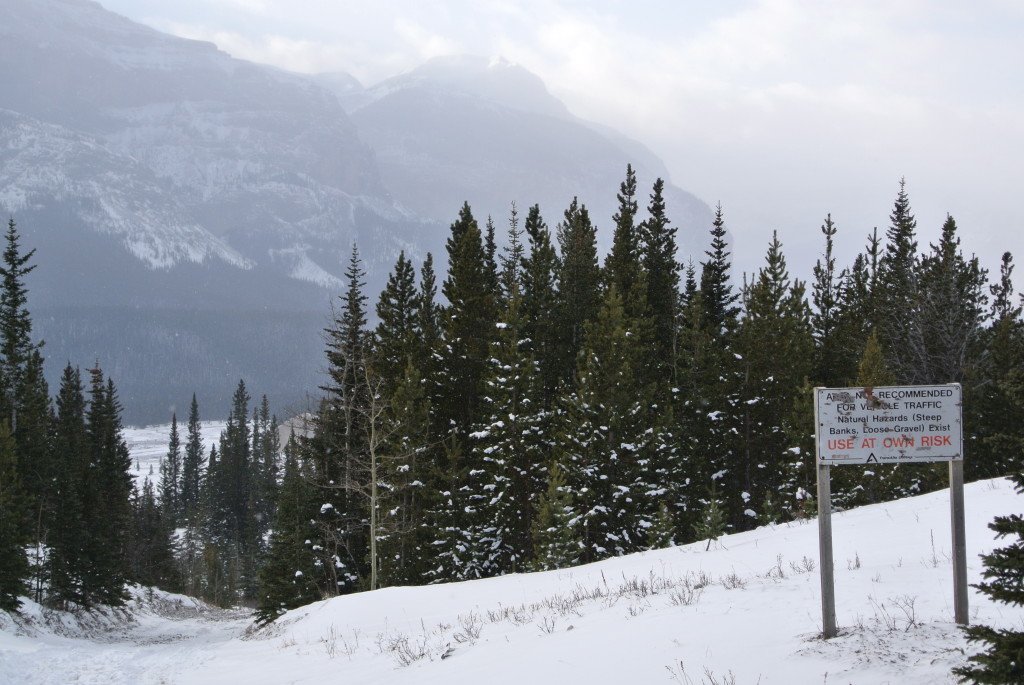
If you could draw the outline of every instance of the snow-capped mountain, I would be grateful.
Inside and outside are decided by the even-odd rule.
[[[638,170],[641,207],[655,178],[668,176],[657,158],[637,144],[573,117],[534,74],[500,59],[445,58],[368,88],[346,74],[304,76],[234,59],[211,44],[171,37],[117,15],[88,0],[0,1],[0,209],[17,222],[40,267],[32,274],[30,302],[55,375],[67,360],[89,366],[98,359],[119,384],[128,414],[146,398],[155,413],[138,419],[165,419],[168,404],[185,405],[193,389],[209,396],[214,416],[222,412],[239,376],[277,401],[292,401],[316,386],[316,370],[322,366],[318,333],[325,323],[329,298],[340,293],[352,246],[357,245],[367,273],[367,294],[373,300],[400,250],[418,261],[430,250],[440,257],[448,226],[466,200],[481,220],[491,214],[500,228],[513,200],[521,210],[537,202],[552,226],[575,195],[589,207],[605,249],[610,241],[616,192],[629,162]],[[711,214],[706,205],[671,185],[665,197],[685,252],[700,253]],[[152,359],[196,360],[197,339],[205,352],[198,359],[224,371],[163,375],[151,373]],[[119,347],[127,336],[95,321],[97,308],[122,326],[144,326],[128,353]],[[181,311],[222,312],[237,323],[228,331],[203,317],[183,317]],[[257,332],[289,316],[308,318],[267,336]]]

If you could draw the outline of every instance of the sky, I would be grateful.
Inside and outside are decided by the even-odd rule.
[[[777,231],[794,275],[806,279],[824,247],[820,227],[829,212],[837,225],[840,266],[850,263],[875,225],[884,233],[901,178],[905,178],[922,250],[938,240],[947,213],[957,221],[964,249],[995,274],[1006,249],[1024,260],[1024,161],[1024,3],[1019,0],[859,0],[855,3],[807,0],[455,0],[428,4],[417,0],[99,0],[106,8],[170,34],[211,41],[233,56],[304,73],[346,71],[368,86],[414,68],[431,57],[454,54],[501,56],[537,74],[576,116],[615,128],[646,145],[665,161],[673,182],[713,205],[720,202],[734,239],[734,270],[749,273],[761,267],[773,231]]]

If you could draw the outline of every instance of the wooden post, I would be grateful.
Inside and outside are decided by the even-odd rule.
[[[817,468],[818,527],[819,531],[819,548],[823,638],[829,639],[837,635],[834,589],[834,566],[832,544],[830,476],[830,465],[819,462]]]
[[[965,626],[969,624],[968,608],[968,595],[966,551],[963,460],[959,459],[949,462],[951,518],[953,554],[954,588],[954,612],[955,622],[960,625]]]

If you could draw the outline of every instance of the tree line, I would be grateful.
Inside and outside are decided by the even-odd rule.
[[[175,416],[158,486],[132,487],[113,385],[93,368],[86,392],[79,372],[69,366],[52,403],[42,378],[39,346],[31,341],[23,278],[30,268],[10,224],[0,287],[0,536],[0,594],[9,609],[26,590],[51,605],[117,603],[127,580],[179,590],[222,604],[255,604],[260,620],[269,621],[285,610],[339,594],[391,585],[433,583],[568,566],[631,552],[691,542],[812,514],[815,470],[812,387],[960,382],[964,385],[967,475],[974,480],[1019,471],[1024,421],[1021,303],[1012,286],[1013,256],[1005,254],[995,278],[963,252],[954,218],[946,218],[936,243],[921,249],[908,195],[901,181],[885,233],[874,230],[852,262],[840,267],[833,249],[837,225],[827,215],[820,228],[822,251],[809,284],[791,277],[780,241],[772,234],[761,270],[740,280],[732,272],[724,213],[718,205],[702,260],[680,263],[660,179],[654,183],[642,213],[635,174],[629,167],[619,189],[611,251],[600,260],[595,227],[585,206],[575,198],[551,228],[535,205],[523,216],[512,206],[501,250],[493,219],[479,223],[466,203],[449,229],[446,271],[439,277],[430,254],[418,267],[401,254],[371,312],[358,250],[353,246],[342,292],[324,334],[327,369],[320,399],[301,430],[282,446],[265,396],[257,408],[240,381],[224,433],[206,451],[194,396],[182,444]],[[925,492],[943,485],[935,466],[874,466],[837,468],[833,474],[834,503],[846,507]]]
[[[595,229],[586,207],[575,199],[551,229],[535,205],[522,218],[513,205],[500,251],[492,218],[480,224],[465,203],[446,240],[447,268],[439,287],[431,255],[418,268],[401,254],[375,304],[376,324],[372,328],[358,250],[354,247],[326,341],[327,381],[308,436],[289,442],[258,603],[264,621],[291,607],[340,593],[391,585],[433,583],[560,567],[681,543],[810,515],[816,508],[812,386],[960,383],[964,386],[968,477],[978,479],[1019,470],[1024,416],[1021,304],[1012,287],[1013,256],[1006,254],[992,283],[976,258],[963,255],[955,219],[946,217],[937,242],[921,250],[905,184],[901,181],[884,236],[875,229],[851,264],[840,267],[833,249],[837,224],[827,215],[819,231],[823,247],[809,284],[791,277],[780,241],[772,234],[761,270],[738,283],[731,266],[723,209],[718,205],[703,260],[681,264],[658,179],[641,216],[635,175],[629,167],[619,189],[612,250],[599,261]],[[833,502],[845,507],[922,493],[943,486],[943,471],[935,466],[873,466],[836,469]]]

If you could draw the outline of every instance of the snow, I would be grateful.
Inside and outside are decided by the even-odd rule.
[[[170,432],[170,423],[145,427],[126,427],[123,433],[132,458],[132,476],[137,480],[144,478],[150,479],[155,485],[159,483],[160,463],[167,455]],[[226,425],[225,421],[200,421],[200,432],[203,442],[204,458],[208,457],[210,447],[217,442]],[[179,417],[178,428],[181,455],[184,456],[188,428],[186,411],[183,417]]]
[[[256,631],[245,614],[207,609],[192,600],[156,593],[161,601],[149,601],[139,592],[127,613],[132,620],[109,618],[78,630],[49,619],[33,604],[16,624],[0,613],[0,682],[23,683],[308,683],[335,682],[434,685],[572,682],[599,683],[709,683],[707,672],[722,682],[734,676],[736,683],[934,684],[955,682],[949,672],[973,652],[954,623],[948,491],[833,514],[838,638],[822,641],[817,529],[813,519],[722,537],[705,552],[705,542],[607,560],[578,568],[434,586],[389,588],[320,602],[285,614],[272,625]],[[965,487],[969,581],[978,583],[982,567],[978,555],[1000,545],[986,525],[996,515],[1023,511],[1024,502],[1007,480],[972,483]],[[970,590],[971,622],[1020,628],[1024,611],[990,601]]]

